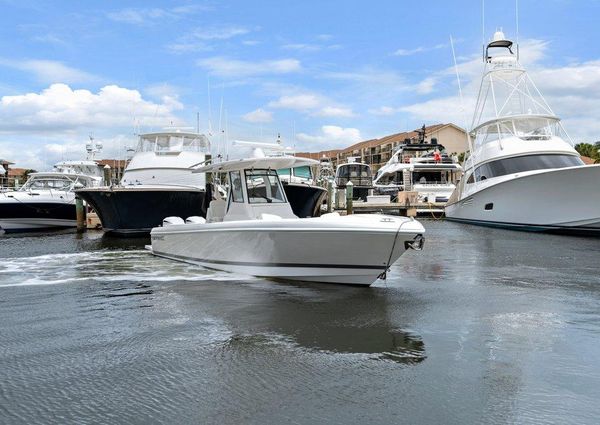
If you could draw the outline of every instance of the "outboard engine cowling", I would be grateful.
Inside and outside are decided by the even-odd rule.
[[[185,224],[204,224],[206,223],[206,219],[202,217],[198,216],[191,216],[187,218],[186,217]]]
[[[165,227],[171,225],[175,225],[184,224],[184,220],[182,218],[174,216],[171,216],[169,217],[164,218],[162,223],[164,228]]]

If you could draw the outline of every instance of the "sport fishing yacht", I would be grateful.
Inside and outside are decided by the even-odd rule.
[[[525,230],[576,233],[587,235],[600,235],[600,192],[597,185],[600,180],[600,165],[585,166],[579,155],[573,147],[557,116],[553,112],[519,61],[518,55],[513,51],[513,43],[498,30],[485,50],[485,67],[468,142],[471,154],[466,161],[464,175],[450,199],[445,211],[448,219],[474,224]]]
[[[345,189],[349,181],[353,183],[353,199],[367,201],[367,197],[373,189],[373,183],[371,169],[369,165],[357,161],[358,157],[348,157],[346,163],[340,164],[337,166],[335,176],[335,184],[337,189]]]
[[[227,199],[211,200],[206,219],[199,217],[169,217],[164,219],[163,226],[152,229],[151,236],[152,241],[151,250],[154,255],[201,265],[210,268],[264,277],[300,281],[323,282],[369,286],[380,277],[384,277],[389,267],[409,248],[421,250],[425,228],[415,219],[378,215],[357,215],[343,216],[333,213],[311,218],[299,218],[293,213],[276,170],[316,164],[314,160],[287,156],[244,159],[219,163],[198,168],[196,172],[227,173],[230,182]]]
[[[205,174],[192,174],[191,167],[205,162],[208,158],[209,142],[206,136],[201,134],[174,130],[165,132],[141,134],[136,150],[118,185],[82,189],[75,192],[82,198],[96,211],[105,232],[122,236],[148,234],[152,227],[159,225],[164,217],[173,215],[190,216],[204,216],[206,211],[205,201]]]
[[[53,171],[31,173],[25,184],[17,190],[9,191],[0,193],[0,228],[6,232],[17,232],[76,227],[75,190],[82,188],[99,186],[102,182],[102,171],[94,160],[94,154],[100,151],[101,143],[88,143],[86,147],[88,152],[87,160],[77,161],[63,161],[54,165]]]
[[[440,203],[446,203],[456,187],[454,183],[458,178],[458,174],[463,170],[456,158],[444,153],[444,145],[419,142],[421,143],[408,143],[400,145],[386,164],[378,170],[374,183],[375,190],[381,194],[388,194],[395,197],[399,191],[417,191],[419,202]]]

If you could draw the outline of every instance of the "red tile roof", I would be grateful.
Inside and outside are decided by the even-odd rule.
[[[369,148],[384,145],[389,143],[404,142],[405,139],[416,139],[418,136],[417,130],[413,130],[415,131],[403,132],[390,135],[377,139],[371,139],[359,142],[343,149],[331,150],[316,152],[304,152],[296,153],[296,156],[305,157],[313,159],[319,159],[323,157],[331,158],[336,156],[341,153],[350,153],[355,150],[360,150],[364,148]],[[453,124],[435,124],[425,128],[426,135],[430,135],[438,131],[447,126],[452,126],[457,127]]]

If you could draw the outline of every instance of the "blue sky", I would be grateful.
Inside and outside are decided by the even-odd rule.
[[[11,159],[21,167],[48,168],[57,160],[80,158],[89,133],[106,145],[104,156],[122,156],[126,147],[135,144],[135,132],[159,129],[170,124],[196,126],[196,113],[200,112],[201,130],[207,133],[210,114],[214,146],[227,122],[228,139],[273,140],[280,132],[285,143],[301,150],[316,150],[346,146],[355,142],[439,122],[465,123],[481,71],[480,57],[482,33],[480,1],[371,1],[324,1],[284,2],[280,1],[176,2],[139,1],[63,2],[0,0],[2,7],[0,31],[0,158]],[[519,1],[521,57],[556,113],[564,118],[566,128],[575,140],[600,140],[600,63],[599,40],[600,1],[539,0]],[[486,38],[499,26],[515,38],[515,1],[487,1],[486,6]],[[465,94],[465,112],[461,110],[449,41],[453,35]],[[208,82],[212,104],[209,112]]]

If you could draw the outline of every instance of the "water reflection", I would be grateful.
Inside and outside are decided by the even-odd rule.
[[[228,343],[232,349],[262,345],[266,341],[284,343],[314,352],[362,355],[366,358],[391,360],[399,363],[412,364],[423,361],[426,357],[423,340],[413,332],[405,330],[402,324],[391,321],[388,312],[389,292],[382,288],[352,288],[335,285],[304,284],[299,285],[270,282],[258,282],[253,285],[231,284],[211,291],[211,296],[228,298],[230,304],[234,300],[243,301],[243,305],[230,310],[219,308],[225,304],[212,297],[209,307],[210,314],[225,319],[234,333]],[[178,287],[192,298],[199,289]],[[201,290],[203,299],[207,299],[206,290]]]

